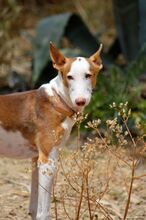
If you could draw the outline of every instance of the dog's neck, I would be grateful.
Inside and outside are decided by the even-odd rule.
[[[61,96],[61,99],[62,97],[64,101],[67,102],[70,107],[73,108],[73,106],[70,99],[68,90],[66,86],[64,84],[61,76],[60,73],[52,80],[51,80],[50,84],[52,85],[52,89],[53,87],[60,96]]]
[[[56,91],[54,88],[52,88],[54,96],[49,96],[49,100],[52,105],[56,111],[57,111],[63,115],[66,116],[70,117],[74,115],[76,113],[64,100]]]
[[[56,77],[52,79],[49,83],[45,84],[42,85],[41,88],[44,88],[46,92],[49,96],[54,96],[53,90],[53,88],[56,92],[61,98],[72,110],[76,112],[76,111],[70,99],[69,93],[68,90],[68,88],[64,85],[60,72]]]

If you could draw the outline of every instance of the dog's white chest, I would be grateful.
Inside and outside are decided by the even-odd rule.
[[[34,156],[37,156],[37,151],[35,152],[32,147],[29,143],[22,135],[19,131],[8,131],[3,128],[0,125],[0,155],[13,158],[19,158],[21,159],[26,158],[30,158]]]
[[[64,133],[62,141],[60,145],[61,146],[63,146],[68,139],[70,135],[72,128],[75,122],[72,120],[74,119],[72,119],[68,117],[67,117],[63,123],[61,125],[64,129],[65,130]]]

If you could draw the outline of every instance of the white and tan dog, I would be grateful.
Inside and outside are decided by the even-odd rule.
[[[53,175],[56,170],[59,146],[60,148],[67,139],[70,134],[72,127],[74,123],[72,117],[73,113],[83,111],[84,107],[90,102],[92,91],[96,84],[96,78],[97,74],[102,67],[101,58],[100,59],[101,45],[97,52],[89,58],[78,57],[76,58],[67,58],[62,55],[58,49],[54,47],[52,43],[50,43],[50,55],[54,66],[58,71],[58,76],[56,77],[47,84],[42,85],[39,89],[20,93],[16,93],[9,95],[4,95],[0,96],[0,155],[13,158],[32,158],[32,160],[37,165],[32,170],[31,198],[30,199],[30,214],[33,220],[46,220],[50,219],[50,214],[49,210],[51,198],[51,190]]]

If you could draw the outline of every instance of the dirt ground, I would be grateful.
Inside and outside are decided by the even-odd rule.
[[[14,160],[2,158],[0,160],[0,220],[28,220],[32,219],[28,215],[29,198],[31,170],[31,164],[30,160]],[[123,214],[127,198],[128,184],[126,190],[125,187],[124,180],[130,176],[129,170],[126,165],[122,165],[117,168],[113,177],[111,181],[111,187],[106,193],[102,202],[103,205],[110,210],[112,210],[112,216],[114,220],[123,219]],[[144,177],[134,181],[133,190],[129,212],[127,219],[132,220],[146,220],[146,175]],[[106,153],[99,156],[96,170],[96,174],[100,176],[100,179],[104,178],[103,174],[105,171],[105,167],[107,164],[107,155]],[[146,167],[146,161],[142,161],[138,166],[136,170],[136,176],[140,176],[145,173]],[[58,220],[62,220],[69,219],[63,214],[63,210],[59,209],[62,210],[58,212]],[[61,174],[59,174],[58,183],[56,187],[61,187],[61,183],[65,177]],[[56,219],[54,214],[54,204],[51,209],[52,211],[52,219]],[[98,216],[100,218],[93,218],[102,220],[106,218]],[[67,150],[67,154],[71,153],[71,150]],[[68,170],[72,171],[72,167],[68,167]],[[85,217],[80,220],[89,220]],[[72,210],[72,207],[69,209]],[[58,202],[61,203],[61,201]],[[98,209],[97,212],[98,215]]]
[[[28,170],[31,166],[29,165],[31,165],[29,160],[13,160],[4,158],[0,160],[0,211],[1,209],[0,219],[3,220],[9,219],[18,220],[30,219],[27,213],[28,212],[28,208],[29,194],[30,189],[29,185],[30,181],[30,176],[31,176]]]

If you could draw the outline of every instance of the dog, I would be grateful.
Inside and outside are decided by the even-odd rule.
[[[92,91],[96,85],[96,77],[102,67],[102,63],[100,55],[102,46],[91,56],[88,58],[81,57],[71,58],[66,57],[50,42],[50,55],[54,68],[58,70],[58,75],[48,83],[43,85],[38,89],[25,92],[15,93],[8,95],[0,95],[0,155],[7,157],[24,159],[25,158],[31,158],[33,163],[35,165],[32,170],[32,177],[30,201],[29,212],[33,220],[46,220],[50,219],[50,214],[51,192],[53,177],[57,164],[57,160],[60,147],[64,145],[69,136],[74,123],[72,116],[77,112],[82,112],[89,103],[92,95]]]

